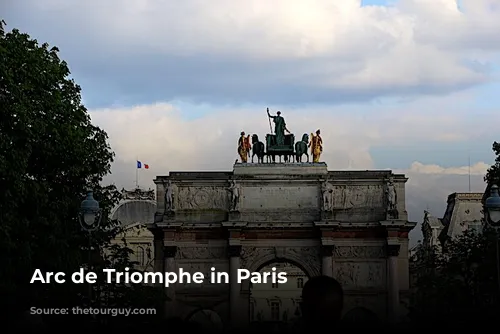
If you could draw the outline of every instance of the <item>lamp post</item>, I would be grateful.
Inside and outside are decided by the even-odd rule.
[[[494,184],[490,190],[490,196],[486,199],[485,204],[485,209],[486,223],[496,230],[497,237],[496,240],[496,259],[497,277],[498,283],[499,295],[500,297],[500,202],[499,187]]]
[[[88,190],[87,193],[86,199],[82,201],[80,208],[79,217],[79,221],[83,231],[87,232],[88,236],[88,266],[87,270],[91,271],[90,270],[91,266],[92,236],[92,232],[98,229],[101,221],[101,210],[99,206],[99,202],[94,199],[92,190]],[[92,298],[92,287],[89,282],[88,289],[88,293],[89,305],[91,304]]]

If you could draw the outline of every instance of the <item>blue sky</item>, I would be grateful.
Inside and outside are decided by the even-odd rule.
[[[138,155],[151,166],[149,180],[172,169],[229,169],[236,156],[234,144],[241,130],[264,136],[269,127],[265,109],[281,110],[296,137],[321,128],[325,143],[324,159],[331,168],[392,168],[411,175],[408,190],[415,201],[426,196],[422,192],[431,192],[441,207],[447,192],[460,190],[463,185],[461,172],[470,155],[476,191],[482,189],[481,179],[486,165],[492,162],[491,144],[498,137],[499,111],[500,26],[500,12],[491,5],[497,0],[461,0],[459,12],[455,1],[449,0],[399,0],[386,7],[389,1],[331,0],[264,1],[260,0],[214,0],[209,3],[198,0],[169,1],[110,0],[106,1],[6,0],[0,6],[9,28],[18,28],[38,39],[60,47],[62,58],[69,63],[74,78],[83,87],[83,98],[94,120],[107,131],[117,157],[112,181],[128,186],[134,178],[129,169]],[[417,219],[423,204],[419,202],[411,214]],[[432,173],[442,180],[426,183]]]

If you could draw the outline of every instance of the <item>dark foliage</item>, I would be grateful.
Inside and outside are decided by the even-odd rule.
[[[71,79],[68,65],[58,57],[58,49],[47,44],[40,44],[28,35],[15,29],[9,32],[5,28],[5,22],[0,22],[0,250],[0,288],[1,302],[15,315],[33,306],[42,307],[67,307],[89,303],[87,299],[89,287],[84,284],[52,284],[29,283],[36,268],[46,272],[65,272],[68,276],[82,267],[99,272],[103,267],[121,269],[135,266],[129,259],[131,251],[126,245],[111,245],[111,241],[122,231],[119,224],[110,220],[107,215],[120,199],[120,194],[114,186],[101,186],[102,177],[109,173],[114,154],[109,146],[106,132],[93,124],[88,113],[81,100],[80,87]],[[126,286],[122,284],[97,284],[92,287],[93,304],[101,306],[155,305],[162,296],[155,289],[141,286]],[[94,197],[99,201],[104,214],[100,230],[90,236],[92,253],[88,251],[88,236],[82,231],[78,218],[79,206],[88,188],[94,189]]]

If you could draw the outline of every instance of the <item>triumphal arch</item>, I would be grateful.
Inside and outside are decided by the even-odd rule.
[[[243,268],[254,272],[274,262],[286,262],[294,264],[305,272],[307,276],[328,275],[337,278],[343,286],[346,295],[345,312],[357,307],[363,307],[378,315],[380,319],[396,321],[405,314],[403,301],[409,288],[408,251],[408,232],[417,224],[408,221],[405,205],[405,176],[387,171],[329,171],[325,163],[236,163],[230,172],[172,172],[167,176],[158,176],[155,180],[157,187],[157,211],[152,229],[155,236],[155,265],[157,271],[176,271],[180,268],[194,272],[203,272],[207,278],[211,267],[230,273],[230,282],[226,284],[176,284],[167,288],[168,300],[165,311],[172,316],[190,317],[202,311],[226,325],[247,325],[250,320],[251,285],[247,283],[238,284],[234,278],[236,270]]]

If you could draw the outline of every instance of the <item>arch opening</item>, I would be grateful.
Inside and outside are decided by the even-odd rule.
[[[287,283],[279,283],[271,281],[271,276],[266,283],[254,284],[250,284],[249,289],[250,292],[249,319],[251,323],[263,325],[266,324],[274,325],[278,323],[285,324],[292,324],[298,320],[301,316],[301,311],[300,306],[303,286],[306,283],[310,276],[304,268],[295,261],[286,259],[276,259],[263,263],[256,271],[263,273],[272,273],[274,267],[276,273],[285,272],[287,279]]]

